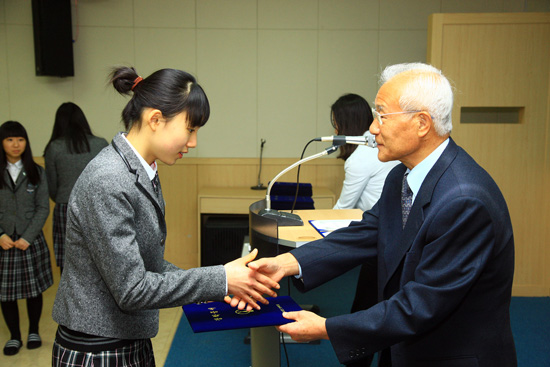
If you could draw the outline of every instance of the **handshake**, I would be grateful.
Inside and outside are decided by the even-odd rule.
[[[234,297],[226,296],[224,300],[232,306],[247,310],[260,309],[259,303],[269,304],[264,295],[276,297],[276,292],[272,289],[280,289],[279,282],[283,277],[299,274],[300,270],[298,262],[291,252],[269,258],[262,258],[254,261],[259,250],[255,249],[249,254],[224,265],[226,272],[228,287],[228,293]],[[295,312],[284,312],[282,316],[295,322],[275,327],[280,331],[289,334],[293,340],[300,342],[308,342],[312,340],[328,339],[325,323],[325,319],[309,311],[299,311]]]
[[[253,251],[246,255],[230,262],[224,265],[226,273],[228,288],[228,293],[234,297],[226,296],[225,301],[233,307],[237,307],[241,310],[245,308],[249,311],[253,309],[260,309],[259,303],[268,304],[264,296],[276,297],[277,295],[273,289],[280,289],[279,281],[284,277],[289,275],[285,269],[284,264],[279,264],[279,257],[269,258],[264,258],[254,261],[258,253],[258,249],[254,249]],[[297,262],[294,256],[287,254],[293,258],[297,267]]]

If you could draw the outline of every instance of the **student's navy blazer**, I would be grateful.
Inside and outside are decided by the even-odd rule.
[[[402,230],[401,207],[401,188],[405,165],[399,165],[388,175],[380,200],[373,209],[364,213],[362,221],[353,223],[347,228],[337,231],[323,239],[292,251],[302,267],[303,279],[294,282],[303,290],[311,289],[361,264],[369,257],[376,257],[378,262],[378,285],[379,303],[372,308],[353,314],[327,318],[326,325],[330,340],[340,362],[344,364],[359,360],[364,356],[384,349],[382,361],[391,354],[392,367],[413,366],[459,367],[464,366],[500,367],[517,365],[514,342],[511,331],[509,313],[514,266],[514,243],[511,223],[506,203],[494,181],[472,158],[452,140],[425,179],[415,199],[406,226]]]

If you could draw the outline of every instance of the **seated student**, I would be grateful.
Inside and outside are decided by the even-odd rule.
[[[378,149],[362,145],[344,144],[340,148],[339,158],[344,160],[345,178],[339,199],[333,209],[349,209],[358,208],[364,211],[371,209],[379,199],[386,176],[399,161],[381,162],[378,158]],[[347,135],[351,136],[366,135],[373,120],[371,108],[364,98],[355,94],[347,94],[340,97],[331,107],[331,122],[337,135]]]

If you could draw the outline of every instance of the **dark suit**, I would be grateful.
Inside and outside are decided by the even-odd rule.
[[[509,309],[514,266],[514,243],[511,223],[506,203],[497,186],[488,174],[463,150],[451,141],[426,177],[416,197],[406,226],[402,230],[401,213],[401,182],[406,169],[404,165],[397,166],[388,176],[380,199],[373,209],[364,213],[362,221],[353,223],[349,227],[335,232],[324,239],[292,251],[300,264],[303,278],[295,283],[304,290],[311,289],[343,273],[370,258],[378,257],[378,297],[381,302],[365,311],[330,318],[325,321],[329,338],[340,362],[346,364],[360,359],[365,355],[384,349],[381,365],[394,367],[409,366],[477,366],[490,367],[517,366],[515,348],[510,326]]]

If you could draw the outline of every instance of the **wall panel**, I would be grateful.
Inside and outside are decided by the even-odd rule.
[[[548,247],[548,229],[550,206],[548,191],[550,184],[548,177],[549,122],[550,34],[550,13],[491,13],[487,14],[436,14],[431,16],[428,43],[428,61],[438,67],[454,82],[456,87],[452,137],[463,147],[492,175],[504,194],[511,214],[516,245],[516,267],[513,292],[519,296],[550,296],[550,277],[547,269],[550,262]],[[514,124],[483,120],[461,123],[463,107],[490,108],[516,108],[520,111],[518,119]]]
[[[257,184],[259,159],[207,158],[188,158],[180,160],[173,166],[159,164],[159,175],[166,204],[166,218],[168,234],[165,257],[169,261],[184,269],[198,266],[198,222],[199,218],[197,204],[198,193],[202,187],[217,187],[221,188],[238,187],[249,187]],[[343,161],[330,158],[311,161],[303,165],[300,176],[300,182],[310,182],[314,187],[324,187],[330,189],[338,198],[344,177]],[[281,171],[297,160],[291,159],[264,159],[261,178],[266,187],[269,181]],[[55,264],[52,243],[52,215],[50,215],[44,227],[44,232],[51,252],[52,264]],[[281,177],[280,181],[296,181],[296,168]],[[43,157],[35,157],[36,162],[43,165]],[[51,202],[51,213],[55,204]]]

